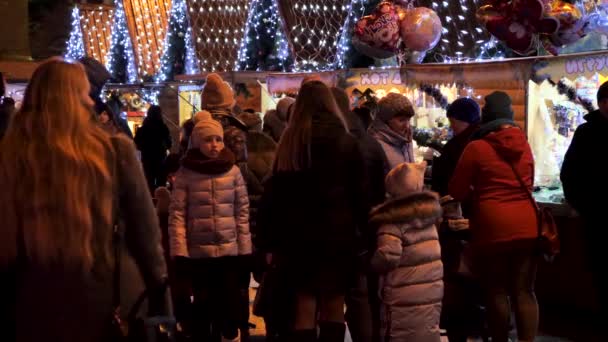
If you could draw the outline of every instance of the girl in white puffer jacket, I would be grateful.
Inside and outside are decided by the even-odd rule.
[[[182,166],[176,175],[170,208],[169,229],[171,255],[177,263],[185,264],[191,270],[194,295],[194,338],[198,341],[208,341],[212,339],[211,331],[221,331],[224,341],[238,341],[239,303],[240,290],[238,286],[238,277],[241,257],[252,253],[251,237],[249,230],[249,202],[245,183],[231,150],[224,148],[222,124],[212,119],[209,112],[202,112],[191,136],[192,147],[182,161]]]

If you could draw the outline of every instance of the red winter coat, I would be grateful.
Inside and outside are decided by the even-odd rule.
[[[481,247],[490,247],[495,243],[526,239],[534,239],[537,235],[537,220],[535,210],[507,161],[515,165],[524,182],[532,189],[534,176],[534,162],[530,147],[522,130],[515,127],[509,127],[491,133],[478,140],[472,142],[466,147],[449,184],[449,193],[456,199],[461,201],[471,196],[473,208],[470,224],[472,231],[472,241],[474,246]]]

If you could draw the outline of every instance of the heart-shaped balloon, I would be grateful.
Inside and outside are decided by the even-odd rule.
[[[437,45],[441,37],[442,29],[441,21],[437,14],[431,9],[424,7],[417,7],[407,11],[404,18],[400,23],[400,31],[402,40],[408,48],[417,51],[426,51],[431,49]]]
[[[361,18],[357,23],[355,27],[353,41],[355,47],[361,52],[371,57],[378,58],[386,58],[395,55],[400,40],[398,23],[399,19],[396,6],[387,1],[383,1],[377,7],[373,14]],[[372,49],[366,49],[367,46]]]

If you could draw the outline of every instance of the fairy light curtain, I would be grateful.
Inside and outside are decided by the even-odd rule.
[[[287,34],[288,41],[295,57],[294,67],[295,71],[302,71],[331,69],[340,63],[338,56],[342,51],[340,47],[342,32],[351,11],[352,0],[276,0],[283,20],[284,30]]]
[[[188,0],[187,3],[196,50],[201,72],[215,71],[220,72],[234,70],[238,64],[238,55],[248,18],[250,1],[246,0]]]
[[[164,46],[168,25],[168,18],[171,7],[171,0],[123,0],[127,23],[133,46],[135,62],[137,67],[139,76],[143,77],[155,75],[159,71],[161,58],[164,51]]]
[[[480,23],[477,19],[476,14],[477,9],[484,2],[481,0],[418,0],[415,5],[431,8],[438,14],[442,21],[443,26],[442,37],[439,43],[432,53],[433,57],[431,62],[452,62],[467,61],[483,59],[492,59],[504,56],[503,52],[497,47],[497,43]]]
[[[74,10],[73,14],[73,25],[80,24],[80,32],[73,30],[81,36],[85,55],[93,58],[104,64],[107,62],[107,55],[110,50],[112,27],[114,15],[114,6],[102,5],[79,4]],[[70,49],[78,46],[78,42],[71,37],[68,47],[68,56],[73,57],[84,57],[70,54]]]

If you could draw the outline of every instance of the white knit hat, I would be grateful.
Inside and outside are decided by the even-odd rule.
[[[213,119],[211,114],[207,111],[201,111],[197,113],[193,119],[195,126],[192,133],[191,138],[191,146],[195,148],[199,148],[200,144],[206,136],[215,135],[223,138],[224,133],[221,123]]]
[[[422,163],[404,163],[400,164],[390,171],[386,177],[385,181],[386,191],[393,197],[399,197],[422,191],[424,184],[424,176],[427,164],[424,160]]]

